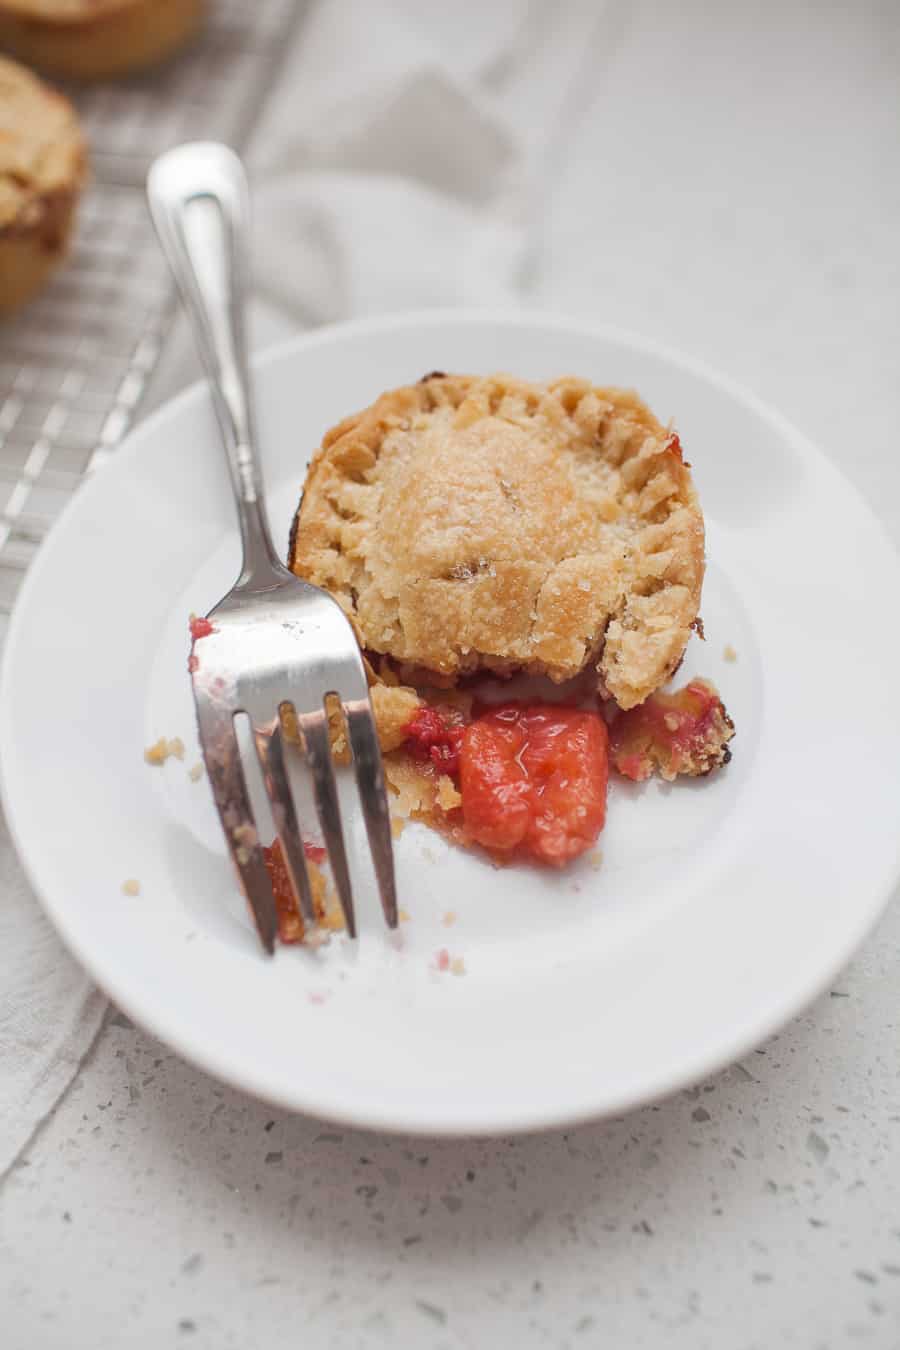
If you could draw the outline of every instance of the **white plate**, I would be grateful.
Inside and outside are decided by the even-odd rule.
[[[103,988],[141,1024],[213,1074],[288,1107],[376,1127],[448,1134],[522,1130],[625,1109],[690,1082],[746,1051],[824,988],[885,906],[897,872],[900,642],[895,619],[900,568],[879,526],[846,481],[780,417],[711,372],[624,334],[542,319],[453,313],[364,322],[320,332],[267,355],[256,366],[262,440],[275,536],[284,543],[309,454],[327,427],[383,390],[435,369],[514,372],[537,379],[567,373],[638,389],[663,419],[673,416],[694,469],[707,517],[710,562],[703,605],[708,642],[692,642],[686,669],[717,681],[739,728],[732,765],[707,783],[612,789],[600,867],[583,860],[561,876],[521,866],[500,871],[413,825],[396,845],[402,903],[411,915],[398,945],[383,931],[371,886],[358,897],[364,928],[358,945],[340,939],[318,955],[283,948],[272,961],[261,954],[225,860],[205,782],[187,778],[197,750],[185,663],[188,612],[205,610],[233,581],[239,551],[221,451],[206,393],[194,388],[137,430],[110,465],[84,487],[54,530],[26,580],[8,638],[0,702],[3,791],[9,822],[33,884],[62,936]],[[148,768],[142,748],[160,735],[185,739],[187,760]],[[462,978],[432,968],[439,947],[465,959]],[[140,897],[122,895],[128,877],[140,879]]]

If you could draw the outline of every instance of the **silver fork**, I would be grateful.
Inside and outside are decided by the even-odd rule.
[[[160,156],[150,168],[147,187],[150,210],[165,254],[177,282],[207,374],[227,456],[243,542],[243,567],[235,586],[207,615],[214,631],[193,641],[190,665],[201,747],[227,844],[265,949],[272,953],[277,929],[276,905],[253,813],[234,723],[236,713],[248,714],[284,860],[305,925],[313,927],[316,920],[302,837],[288,779],[282,710],[293,707],[311,776],[318,818],[349,935],[356,936],[356,919],[329,738],[326,698],[337,697],[342,707],[384,915],[391,929],[398,924],[390,824],[379,747],[361,655],[348,619],[329,594],[293,576],[275,555],[266,515],[262,478],[256,447],[243,318],[250,194],[240,160],[227,146],[210,143],[184,144]]]

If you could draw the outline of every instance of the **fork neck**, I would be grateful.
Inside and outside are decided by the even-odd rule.
[[[206,344],[205,360],[214,404],[222,435],[240,528],[243,557],[242,569],[237,584],[242,589],[266,589],[282,568],[274,549],[264,503],[264,488],[256,441],[242,318],[239,305],[232,300],[226,322],[218,322],[223,317],[207,310],[205,340],[200,341],[201,351]]]
[[[216,416],[219,422],[240,524],[245,559],[237,586],[246,589],[267,589],[285,573],[276,557],[265,512],[262,475],[257,454],[244,318],[248,271],[246,254],[249,223],[249,194],[245,175],[236,154],[223,145],[199,143],[180,146],[163,154],[152,166],[148,179],[148,197],[153,218],[184,303],[210,385]]]
[[[243,589],[263,589],[272,583],[273,573],[282,572],[282,566],[276,555],[263,502],[262,484],[256,459],[249,447],[242,443],[237,443],[229,459],[233,464],[233,485],[241,535],[243,562],[237,586]]]

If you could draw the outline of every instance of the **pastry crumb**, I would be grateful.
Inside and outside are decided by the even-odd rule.
[[[183,761],[185,750],[184,744],[180,737],[169,739],[161,736],[156,742],[144,750],[144,758],[147,763],[156,766],[164,764],[168,758],[173,757]]]
[[[204,773],[204,766],[202,762],[199,761],[193,765],[188,772],[188,777],[192,782],[196,782],[200,780]]]
[[[406,909],[400,908],[398,912],[398,917],[401,922],[409,922],[411,919],[411,915]]]
[[[449,910],[444,913],[442,920],[443,926],[451,926],[456,922],[457,916],[456,911]]]
[[[601,849],[597,848],[590,852],[587,856],[588,861],[593,868],[597,869],[602,865],[603,859],[603,854]]]
[[[139,895],[141,889],[139,880],[131,878],[124,881],[121,888],[124,895],[133,897]]]
[[[153,765],[162,765],[168,757],[169,753],[168,748],[168,740],[164,737],[160,737],[158,741],[144,750],[144,758],[147,763]]]
[[[331,932],[340,932],[345,930],[346,926],[346,922],[342,911],[338,904],[331,904],[324,915],[320,917],[319,922],[322,928]]]
[[[391,816],[391,834],[394,839],[400,839],[407,822],[405,818],[397,816]]]
[[[466,972],[465,962],[463,957],[453,957],[450,962],[450,971],[455,976],[463,976]]]
[[[436,798],[438,805],[446,814],[462,806],[462,798],[452,779],[447,775],[441,774],[438,779]]]
[[[737,653],[734,647],[730,644],[726,644],[723,651],[723,657],[726,662],[733,663],[737,661]]]

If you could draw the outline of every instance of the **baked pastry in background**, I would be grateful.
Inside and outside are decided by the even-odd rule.
[[[83,80],[117,76],[157,63],[173,54],[196,32],[206,8],[206,0],[0,0],[0,49],[52,75]]]
[[[0,312],[12,312],[37,292],[65,255],[79,197],[86,174],[86,148],[76,115],[69,101],[12,60],[0,57]]]
[[[450,685],[475,672],[544,674],[557,683],[593,670],[600,692],[625,710],[642,702],[676,671],[697,617],[704,571],[704,524],[698,500],[677,436],[661,424],[635,394],[570,378],[535,384],[504,375],[481,377],[434,373],[415,385],[393,390],[328,433],[311,464],[292,533],[289,564],[295,573],[333,593],[350,616],[364,651],[388,657],[404,682]]]

